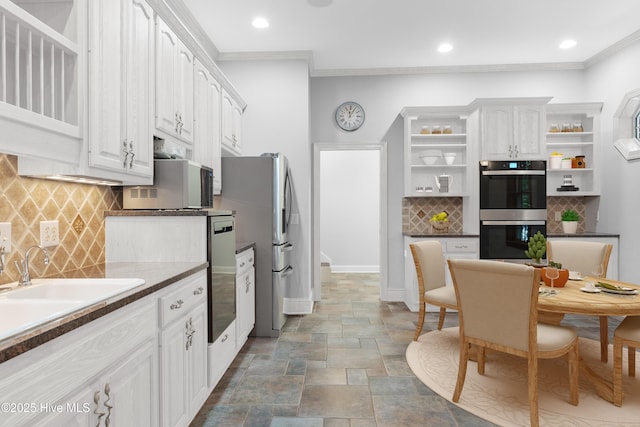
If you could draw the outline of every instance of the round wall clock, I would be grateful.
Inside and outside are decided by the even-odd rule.
[[[363,108],[356,102],[345,102],[338,107],[335,114],[335,119],[338,126],[345,131],[354,131],[361,127],[365,118],[365,113]]]

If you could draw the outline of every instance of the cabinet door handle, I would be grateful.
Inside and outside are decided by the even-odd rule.
[[[192,344],[193,336],[195,332],[194,328],[193,330],[192,318],[190,317],[185,323],[185,329],[186,341],[185,348],[187,352],[192,346]]]
[[[170,308],[171,310],[180,309],[182,306],[184,302],[184,301],[180,299],[175,303],[171,304]]]
[[[124,139],[123,144],[122,153],[124,157],[123,162],[123,167],[126,168],[127,166],[128,161],[128,157],[130,153],[128,149],[127,148],[127,141],[125,140]]]
[[[133,147],[133,141],[129,141],[129,153],[130,157],[129,162],[129,169],[132,169],[134,160],[135,154]]]
[[[110,385],[111,384],[107,383],[105,385],[104,392],[107,397],[106,401],[105,399],[104,405],[107,409],[107,414],[105,420],[105,427],[109,427],[110,425],[110,421],[111,409],[114,407],[111,405],[110,398]]]
[[[96,427],[100,427],[101,422],[101,418],[105,416],[105,412],[99,411],[98,412],[100,401],[100,397],[101,393],[100,390],[99,390],[94,393],[94,399],[95,407],[93,413],[98,416]]]
[[[199,287],[193,291],[193,295],[199,295],[203,293],[204,289],[203,287]]]

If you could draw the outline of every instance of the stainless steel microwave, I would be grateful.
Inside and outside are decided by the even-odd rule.
[[[141,186],[123,187],[123,209],[183,209],[187,208],[194,209],[213,208],[213,170],[206,166],[184,159],[155,159],[154,164],[154,186]]]

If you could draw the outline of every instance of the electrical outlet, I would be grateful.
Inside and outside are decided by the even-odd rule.
[[[55,246],[59,244],[59,224],[57,220],[52,221],[40,221],[40,244],[43,248]]]
[[[4,246],[5,250],[5,254],[11,251],[11,222],[4,222],[0,224],[0,246]]]
[[[554,216],[555,221],[561,221],[561,212],[559,211],[555,211]]]

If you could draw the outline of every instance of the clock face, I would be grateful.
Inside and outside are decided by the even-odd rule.
[[[364,109],[358,104],[354,102],[345,102],[338,107],[336,111],[335,118],[336,122],[341,129],[348,131],[353,131],[362,126],[365,116]]]

